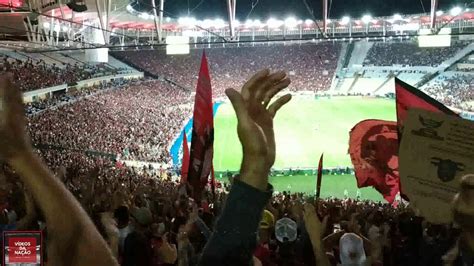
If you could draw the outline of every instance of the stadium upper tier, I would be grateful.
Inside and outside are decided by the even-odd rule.
[[[133,70],[119,61],[113,59],[107,63],[95,63],[87,62],[84,58],[84,53],[62,53],[58,52],[50,53],[27,53],[0,49],[0,75],[7,72],[12,73],[15,81],[22,91],[29,91],[66,84],[101,76],[110,75]]]
[[[263,45],[251,47],[227,48],[215,48],[206,50],[210,66],[213,90],[217,96],[222,95],[225,89],[231,87],[240,87],[251,74],[260,69],[265,68],[286,70],[289,74],[292,81],[290,90],[321,91],[329,89],[333,79],[341,49],[341,44],[325,42],[317,44],[285,45]],[[197,77],[202,50],[197,48],[187,55],[168,55],[162,50],[150,50],[114,52],[113,55],[149,73],[169,79],[185,87],[194,89],[196,87]]]
[[[436,66],[454,55],[460,50],[469,44],[471,42],[455,42],[449,47],[434,47],[426,48],[419,47],[417,43],[413,42],[375,42],[369,51],[363,65],[386,66],[398,65],[421,66]]]

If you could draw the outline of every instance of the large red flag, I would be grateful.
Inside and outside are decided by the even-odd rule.
[[[188,176],[188,181],[193,188],[193,197],[198,203],[200,200],[202,191],[207,183],[211,168],[213,156],[213,141],[214,137],[213,118],[212,92],[207,59],[205,53],[203,52],[196,91],[193,118],[193,123],[192,138],[190,156],[190,162]]]
[[[350,133],[350,139],[349,152],[354,167],[358,188],[363,187],[372,186],[381,193],[388,202],[393,202],[397,193],[399,192],[398,159],[398,148],[397,123],[395,122],[380,120],[364,120],[355,125]]]
[[[395,78],[396,105],[397,122],[378,120],[367,120],[359,122],[350,132],[349,151],[354,168],[357,181],[358,187],[363,187],[372,186],[380,192],[388,202],[393,203],[396,195],[400,190],[400,185],[398,169],[398,156],[399,138],[409,108],[418,108],[436,112],[442,112],[447,114],[456,115],[453,111],[421,91]]]
[[[182,162],[181,171],[181,183],[185,183],[187,180],[188,173],[189,169],[189,163],[190,159],[189,150],[186,133],[183,130],[183,148],[182,146],[183,152]]]
[[[323,160],[323,158],[324,152],[320,157],[318,167],[317,177],[316,188],[316,198],[320,198],[321,183],[322,179]]]

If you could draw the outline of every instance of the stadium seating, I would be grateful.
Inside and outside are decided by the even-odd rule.
[[[53,110],[45,110],[39,114],[30,117],[30,134],[34,143],[38,146],[53,146],[60,149],[98,152],[111,155],[121,155],[123,159],[129,159],[167,163],[171,160],[168,151],[168,146],[180,131],[185,120],[190,116],[191,108],[191,94],[162,81],[138,81],[122,86],[120,90],[110,90],[103,93],[95,94],[69,105],[64,105]]]
[[[472,73],[460,72],[445,72],[420,88],[428,94],[447,105],[467,111],[474,111],[474,76]]]
[[[416,42],[376,42],[369,51],[363,65],[386,66],[400,65],[417,66],[436,66],[451,57],[457,52],[469,44],[469,42],[455,42],[451,47],[435,48],[420,48]]]
[[[340,51],[340,44],[327,43],[309,44],[276,45],[233,48],[214,48],[206,50],[210,66],[213,90],[215,95],[221,96],[226,88],[233,87],[240,87],[246,78],[259,69],[266,68],[287,70],[292,81],[291,90],[322,91],[330,88]],[[179,55],[167,56],[163,50],[114,52],[114,56],[153,74],[172,80],[185,87],[195,89],[202,50],[198,49],[187,55]]]

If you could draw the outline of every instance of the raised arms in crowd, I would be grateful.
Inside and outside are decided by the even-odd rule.
[[[48,238],[47,246],[48,252],[48,265],[75,265],[79,266],[88,265],[118,265],[105,242],[86,213],[82,208],[79,203],[59,179],[55,177],[45,165],[35,154],[25,131],[26,126],[21,94],[18,88],[13,85],[8,76],[0,77],[0,153],[1,159],[10,164],[19,176],[25,187],[31,195],[34,202],[46,219]]]

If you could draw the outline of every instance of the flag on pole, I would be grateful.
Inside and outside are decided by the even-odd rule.
[[[412,86],[403,82],[396,78],[395,83],[396,104],[397,122],[371,119],[362,121],[355,125],[350,132],[349,151],[354,168],[358,186],[359,188],[363,187],[372,186],[381,193],[389,203],[393,203],[398,192],[400,192],[400,184],[398,168],[398,153],[399,143],[403,129],[403,125],[409,108],[418,108],[435,112],[441,112],[452,115],[457,115],[444,105]]]
[[[207,184],[211,168],[213,156],[213,141],[214,137],[213,118],[213,114],[212,93],[210,77],[207,60],[205,52],[203,52],[196,90],[193,118],[192,140],[190,154],[190,162],[188,174],[188,181],[193,188],[193,197],[198,203],[200,200],[202,191]]]
[[[182,160],[181,173],[181,183],[183,183],[187,182],[187,178],[189,169],[189,163],[190,159],[189,150],[187,139],[187,136],[184,130],[183,132],[183,148],[182,146],[183,152]]]
[[[323,160],[323,157],[324,153],[322,153],[319,160],[317,176],[316,194],[316,198],[320,198],[321,183],[322,179]]]

